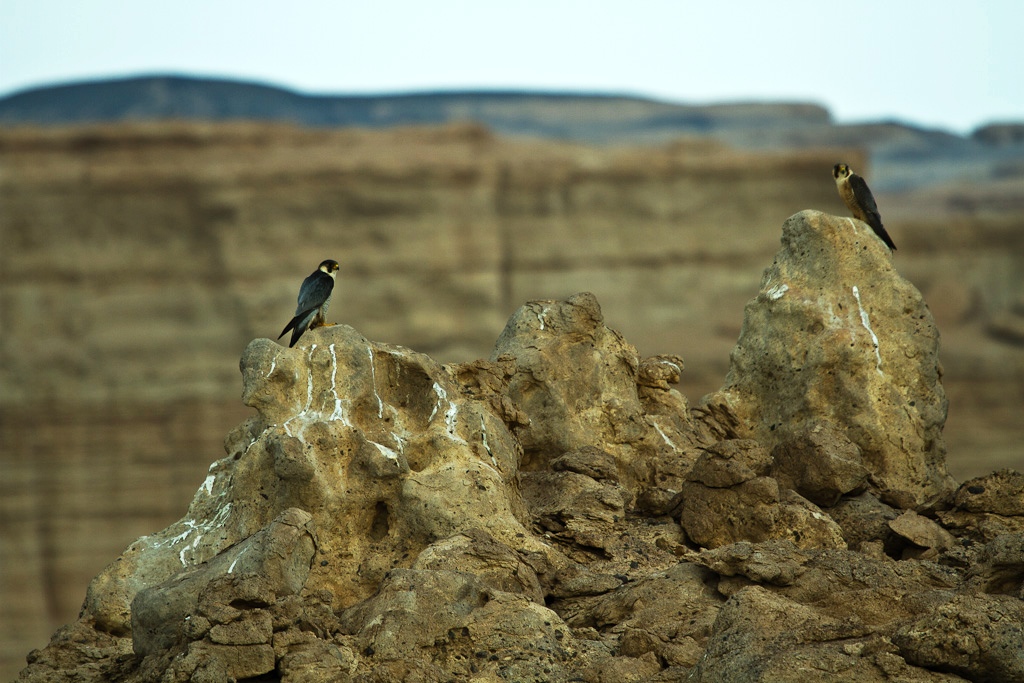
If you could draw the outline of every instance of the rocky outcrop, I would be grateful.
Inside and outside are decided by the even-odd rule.
[[[768,475],[770,457],[765,449],[752,440],[727,440],[708,446],[692,468],[679,494],[679,521],[689,538],[702,547],[714,548],[743,540],[762,541],[773,539],[790,539],[802,547],[844,547],[845,542],[838,524],[820,512],[819,508],[791,489],[783,488],[778,480]],[[811,454],[811,462],[817,454]]]
[[[706,400],[706,408],[717,420],[727,422],[730,432],[786,452],[797,446],[791,442],[812,439],[824,424],[839,430],[860,452],[827,456],[837,465],[844,460],[856,487],[861,463],[868,470],[871,482],[885,500],[904,508],[924,504],[951,492],[954,483],[946,472],[942,433],[948,405],[941,383],[942,368],[938,356],[939,334],[929,310],[917,289],[894,270],[889,251],[862,222],[806,211],[791,217],[783,226],[782,247],[764,274],[758,296],[747,305],[742,329],[723,389]]]
[[[551,469],[551,460],[584,448],[600,448],[614,456],[614,478],[621,478],[631,490],[650,480],[656,462],[677,460],[691,441],[685,400],[668,386],[678,382],[683,360],[673,357],[650,358],[642,365],[635,348],[606,326],[595,296],[581,293],[556,306],[553,302],[532,302],[516,311],[498,339],[491,360],[506,358],[514,361],[515,372],[509,379],[507,397],[524,414],[526,422],[515,430],[524,452],[523,469]],[[670,399],[659,404],[660,396]]]
[[[183,519],[157,534],[140,538],[92,582],[79,620],[57,632],[48,647],[31,653],[21,681],[287,681],[897,681],[1023,680],[1024,511],[1018,503],[1024,475],[1007,470],[953,489],[943,467],[941,432],[944,411],[935,332],[919,294],[889,268],[863,225],[807,212],[789,219],[781,252],[748,312],[726,387],[691,410],[675,388],[684,364],[674,355],[645,359],[605,322],[593,295],[527,303],[512,316],[488,360],[447,366],[406,348],[370,341],[345,324],[312,330],[296,349],[254,339],[242,355],[243,400],[257,412],[231,433]],[[867,284],[849,312],[848,281]]]

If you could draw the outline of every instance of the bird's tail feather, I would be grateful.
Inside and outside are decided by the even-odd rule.
[[[292,334],[289,347],[293,347],[301,336],[305,332],[316,315],[317,311],[314,309],[309,311],[305,311],[294,318],[285,329],[282,333],[282,337],[290,328],[292,330]]]
[[[282,337],[290,330],[294,328],[300,317],[296,316],[289,322],[278,337],[279,340]]]

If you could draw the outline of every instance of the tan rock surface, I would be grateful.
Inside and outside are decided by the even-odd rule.
[[[948,550],[953,547],[956,541],[952,535],[935,522],[912,511],[907,511],[888,523],[890,528],[896,533],[916,546],[930,550],[930,559],[936,556],[939,552]]]
[[[760,293],[745,308],[744,322],[723,390],[705,398],[703,404],[713,416],[721,415],[739,437],[755,438],[771,447],[826,422],[840,429],[859,449],[872,485],[889,501],[903,508],[930,502],[951,492],[955,485],[945,468],[945,447],[942,436],[948,405],[941,383],[942,370],[938,355],[939,334],[927,305],[916,288],[893,269],[890,252],[862,223],[806,210],[788,219],[783,227],[782,248],[763,276]]]
[[[690,444],[685,414],[647,415],[638,382],[652,383],[647,375],[640,380],[640,358],[635,348],[618,333],[605,326],[601,309],[592,293],[575,295],[564,301],[532,301],[514,314],[497,340],[491,360],[509,356],[515,359],[515,371],[509,381],[508,396],[529,421],[515,430],[524,451],[524,469],[546,469],[554,458],[585,447],[602,448],[613,456],[618,469],[617,476],[630,491],[650,480],[654,462],[688,457],[683,450]],[[681,398],[676,405],[685,406]]]
[[[866,485],[869,471],[863,464],[859,447],[831,423],[823,422],[812,427],[810,431],[781,442],[772,450],[773,474],[783,485],[796,491],[818,505],[831,508],[842,496],[861,489]]]
[[[714,548],[743,540],[758,541],[789,539],[802,547],[845,547],[845,542],[838,526],[814,505],[791,490],[781,489],[778,481],[768,475],[772,460],[766,449],[753,440],[729,440],[710,445],[697,460],[679,494],[679,521],[688,538],[702,547]]]
[[[950,671],[970,680],[1012,681],[1024,680],[1024,652],[1021,647],[1021,622],[1024,618],[1024,605],[1019,598],[982,595],[956,595],[930,613],[901,628],[893,639],[907,662],[920,666]]]

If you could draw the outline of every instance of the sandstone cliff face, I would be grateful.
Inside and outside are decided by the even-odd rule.
[[[20,680],[217,681],[250,679],[292,681],[808,681],[1023,680],[1024,475],[1007,470],[954,488],[945,471],[940,435],[944,414],[935,329],[917,291],[893,271],[863,224],[806,211],[787,221],[781,252],[765,275],[765,289],[749,306],[726,386],[691,410],[676,390],[683,359],[666,356],[645,359],[605,322],[593,295],[530,302],[513,314],[488,360],[445,366],[406,348],[373,342],[344,324],[313,330],[293,350],[256,338],[242,354],[243,400],[258,413],[233,431],[182,521],[137,541],[92,582],[79,620],[59,630],[47,648],[32,653]]]

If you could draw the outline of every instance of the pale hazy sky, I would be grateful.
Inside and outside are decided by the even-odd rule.
[[[840,122],[891,118],[963,132],[991,120],[1024,120],[1024,0],[740,0],[631,0],[627,2],[440,0],[262,2],[253,0],[178,0],[158,3],[135,0],[0,0],[0,97],[28,87],[92,78],[164,73],[250,79],[317,94],[399,92],[435,89],[500,88],[621,92],[693,104],[743,100],[799,100],[824,104]]]

